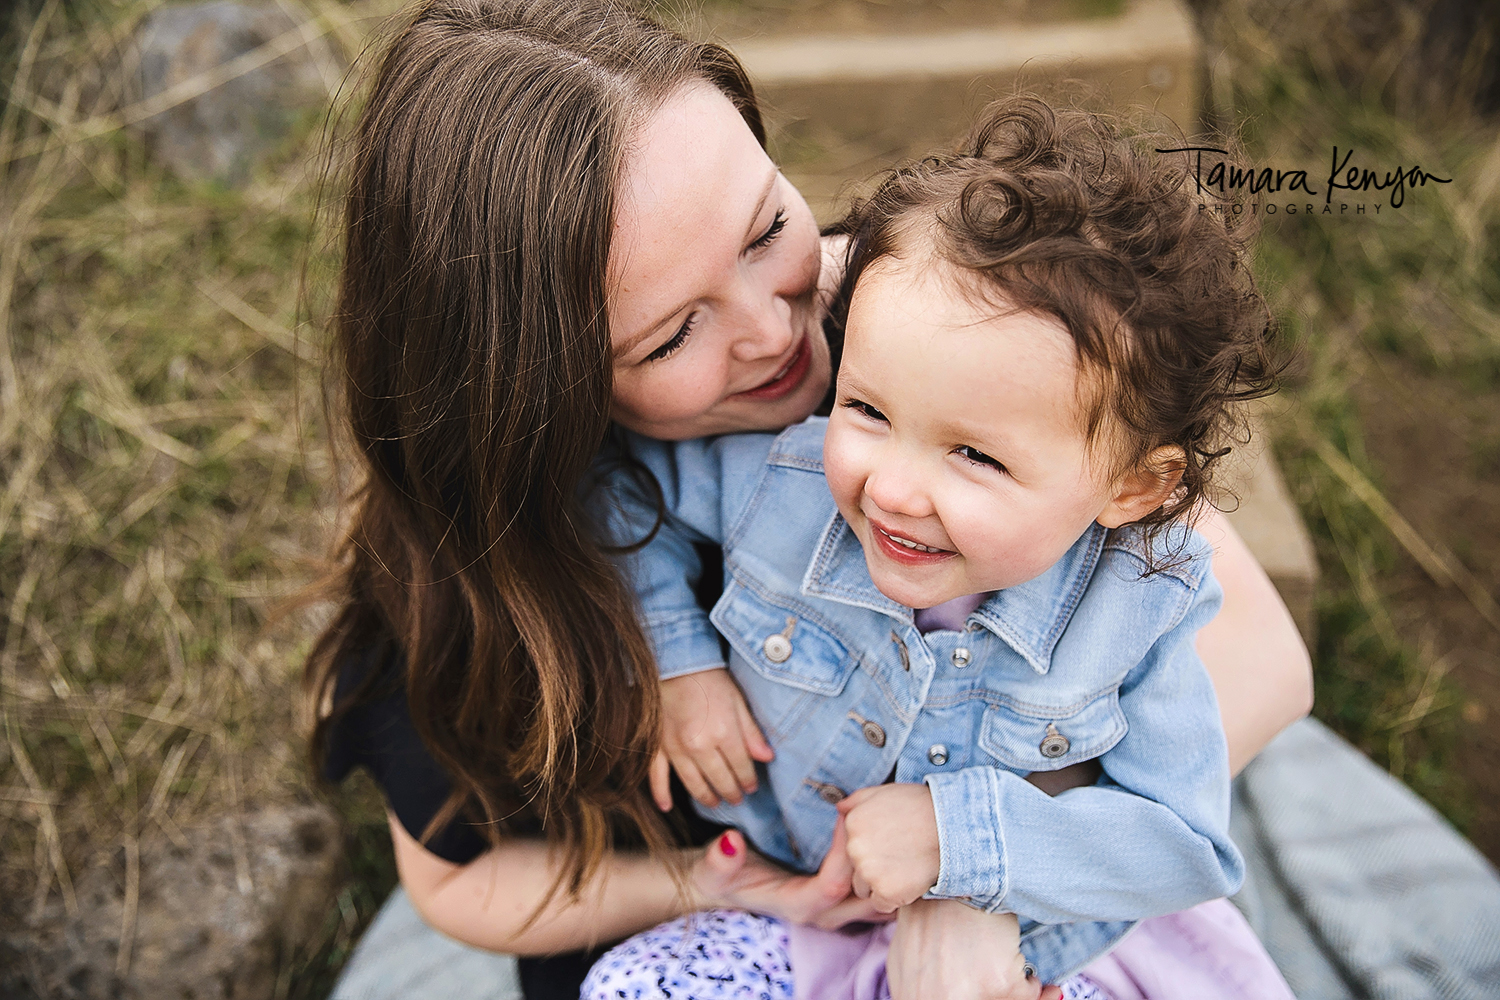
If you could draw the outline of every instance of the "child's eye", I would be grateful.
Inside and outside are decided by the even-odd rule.
[[[1007,471],[1002,463],[988,455],[970,446],[961,446],[954,451],[965,459],[976,464],[991,467],[1001,472]]]
[[[773,221],[765,232],[755,240],[749,244],[748,250],[758,250],[770,245],[785,228],[788,220],[784,209],[778,209]]]
[[[886,416],[874,406],[857,399],[847,399],[841,405],[854,411],[871,420],[882,423],[888,423]]]
[[[689,315],[682,325],[672,337],[657,348],[644,359],[648,362],[664,359],[674,353],[685,344],[695,323],[698,314],[694,313]]]

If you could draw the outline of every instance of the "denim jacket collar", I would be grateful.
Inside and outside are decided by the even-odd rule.
[[[970,616],[1022,656],[1039,675],[1048,673],[1053,651],[1078,606],[1092,576],[1109,531],[1094,523],[1060,560],[1036,578],[995,593]],[[801,593],[880,612],[908,626],[913,623],[913,611],[889,599],[876,588],[870,579],[862,546],[842,515],[836,513],[824,531],[801,584]]]

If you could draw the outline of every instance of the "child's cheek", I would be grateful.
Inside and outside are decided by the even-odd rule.
[[[858,516],[865,478],[858,459],[857,436],[837,413],[831,419],[825,437],[823,458],[826,478],[835,503],[846,520],[855,520]]]

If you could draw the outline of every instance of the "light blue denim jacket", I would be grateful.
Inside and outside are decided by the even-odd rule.
[[[1243,861],[1228,835],[1229,783],[1227,752],[1213,687],[1192,645],[1197,631],[1217,612],[1222,594],[1210,572],[1208,543],[1184,528],[1157,545],[1182,551],[1170,568],[1147,577],[1140,532],[1092,527],[1054,566],[1032,581],[995,593],[968,617],[964,631],[918,632],[910,609],[890,601],[872,585],[860,544],[836,509],[822,472],[823,419],[814,418],[779,435],[737,435],[669,444],[630,435],[627,445],[661,485],[669,520],[651,543],[626,561],[665,678],[722,665],[721,646],[693,599],[694,537],[723,545],[726,587],[710,618],[730,646],[729,667],[776,753],[753,796],[701,812],[743,831],[760,850],[799,870],[814,871],[831,844],[838,800],[855,789],[894,780],[929,785],[938,823],[942,865],[931,898],[955,898],[1021,918],[1024,954],[1045,982],[1057,982],[1109,948],[1138,920],[1234,893],[1243,878]],[[617,540],[641,539],[656,521],[655,503],[621,475],[610,481],[605,516]],[[1098,783],[1050,797],[1022,777],[1097,758],[1105,774]]]

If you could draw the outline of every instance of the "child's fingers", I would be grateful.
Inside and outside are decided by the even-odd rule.
[[[742,801],[741,785],[734,771],[719,751],[713,750],[694,760],[710,787],[721,797],[736,805]]]
[[[694,761],[690,758],[682,757],[674,757],[672,762],[685,788],[696,801],[707,807],[717,806],[720,800],[707,782]]]
[[[871,886],[865,878],[856,871],[852,873],[851,882],[851,890],[854,896],[861,899],[870,899],[873,903]]]
[[[775,756],[774,750],[767,741],[744,700],[737,700],[737,712],[740,730],[749,755],[757,761],[770,762]]]
[[[738,787],[747,794],[754,792],[759,786],[754,764],[747,752],[747,747],[741,742],[731,741],[729,745],[721,747],[721,753],[727,765],[733,773]]]
[[[1041,989],[1040,993],[1039,1000],[1063,1000],[1064,994],[1062,987],[1055,985],[1047,985]]]
[[[670,762],[664,750],[658,749],[651,762],[649,773],[649,783],[652,796],[659,809],[664,812],[669,812],[673,806],[670,788]]]

